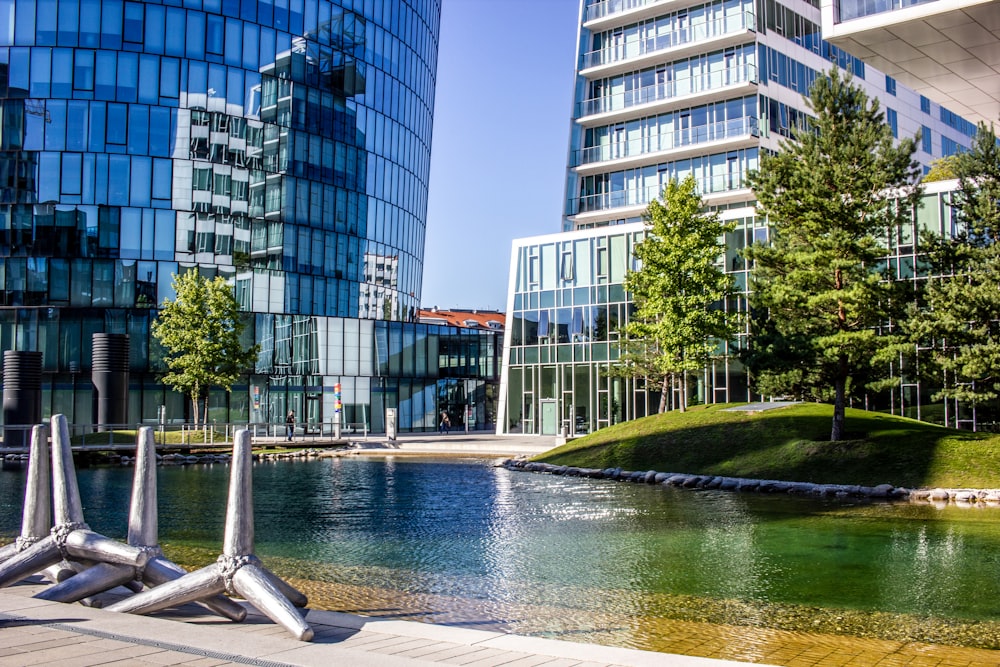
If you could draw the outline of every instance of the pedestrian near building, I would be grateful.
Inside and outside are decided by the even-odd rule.
[[[439,424],[439,433],[448,433],[450,429],[450,419],[446,411],[442,411]]]
[[[293,438],[295,426],[295,416],[294,411],[289,411],[286,418],[286,423],[287,441],[291,442]]]

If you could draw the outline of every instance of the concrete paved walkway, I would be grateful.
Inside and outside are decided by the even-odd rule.
[[[553,448],[559,444],[553,436],[524,436],[510,435],[500,436],[487,432],[471,432],[453,431],[447,434],[402,434],[393,441],[388,441],[384,434],[370,435],[367,439],[359,438],[350,440],[352,451],[372,455],[397,453],[402,454],[445,454],[479,456],[502,456],[506,457],[533,456]],[[314,443],[318,447],[328,446],[319,440]]]
[[[245,623],[236,624],[199,613],[199,608],[189,606],[148,617],[129,615],[33,599],[41,584],[35,581],[0,589],[0,667],[55,665],[59,667],[181,665],[209,667],[220,665],[257,665],[263,667],[420,667],[456,665],[483,667],[747,667],[748,663],[543,639],[465,628],[310,610],[306,616],[316,633],[314,643],[301,643],[252,610]],[[812,667],[998,667],[1000,651],[745,627],[679,623],[670,631],[674,639],[705,655],[733,655],[733,646],[756,647],[739,655],[759,666]]]
[[[313,643],[299,642],[269,620],[253,613],[241,625],[198,614],[198,608],[185,607],[183,616],[176,611],[149,617],[128,615],[34,599],[41,586],[37,581],[0,589],[0,666],[55,665],[59,667],[177,665],[258,665],[262,667],[320,666],[367,667],[414,667],[436,665],[473,665],[477,667],[654,667],[735,667],[741,663],[510,635],[502,633],[404,621],[367,618],[340,613],[309,610],[307,619],[316,632]]]

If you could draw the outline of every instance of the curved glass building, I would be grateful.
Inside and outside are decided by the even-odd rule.
[[[43,413],[65,413],[77,424],[92,421],[91,342],[94,333],[130,334],[129,421],[156,420],[162,404],[168,420],[183,421],[187,410],[183,397],[158,384],[161,354],[147,333],[158,304],[172,297],[172,275],[190,270],[230,280],[249,321],[248,333],[263,349],[255,370],[229,395],[220,391],[210,396],[210,417],[218,421],[279,421],[290,408],[307,424],[329,423],[334,417],[334,385],[340,384],[345,421],[381,430],[384,407],[396,407],[401,430],[433,429],[440,409],[483,426],[491,420],[486,387],[497,373],[495,335],[415,324],[420,297],[441,0],[148,0],[0,0],[0,339],[3,349],[43,352]]]

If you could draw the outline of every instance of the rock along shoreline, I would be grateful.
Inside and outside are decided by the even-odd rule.
[[[525,459],[508,459],[500,463],[502,467],[512,470],[664,486],[677,488],[766,493],[780,493],[827,498],[857,498],[878,500],[905,501],[943,506],[949,503],[964,507],[1000,507],[1000,489],[912,489],[885,484],[872,486],[799,482],[652,471],[630,471],[619,468],[594,469],[529,461]]]

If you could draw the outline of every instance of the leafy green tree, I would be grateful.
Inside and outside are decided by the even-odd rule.
[[[760,214],[766,216],[772,231],[771,245],[752,245],[747,254],[754,263],[751,276],[751,334],[745,359],[760,393],[834,402],[831,441],[844,437],[844,411],[849,392],[863,386],[883,388],[886,352],[899,338],[884,334],[883,328],[903,306],[899,283],[886,273],[884,261],[889,234],[906,216],[919,199],[918,164],[911,159],[916,147],[913,139],[895,140],[876,99],[871,100],[851,79],[835,70],[816,79],[808,98],[814,116],[773,154],[762,154],[759,170],[750,175]]]
[[[953,206],[958,212],[959,231],[954,237],[930,233],[920,239],[932,271],[919,300],[911,309],[905,327],[913,342],[924,350],[919,356],[922,375],[929,375],[944,386],[933,397],[938,400],[945,398],[981,403],[1000,397],[1000,242],[1000,152],[995,131],[985,124],[980,124],[970,150],[951,157],[959,188],[953,195]]]
[[[170,371],[163,377],[163,382],[191,398],[195,425],[199,423],[199,399],[204,398],[206,421],[208,389],[217,385],[229,392],[239,376],[255,363],[259,349],[256,345],[247,350],[240,339],[245,325],[240,316],[238,303],[229,284],[221,277],[210,280],[199,275],[195,269],[173,276],[174,301],[165,300],[157,317],[150,326],[152,334],[166,350],[165,362]]]
[[[689,175],[683,182],[673,180],[666,185],[661,200],[651,202],[646,212],[646,237],[633,249],[641,268],[627,273],[624,286],[631,293],[635,311],[624,328],[625,340],[617,371],[636,377],[645,377],[661,382],[662,393],[659,411],[665,410],[671,380],[679,377],[682,387],[681,411],[687,408],[687,372],[702,370],[736,332],[736,318],[727,314],[724,305],[733,292],[733,279],[718,264],[724,252],[724,233],[733,229],[733,225],[722,223],[716,214],[704,213],[694,178]]]
[[[924,176],[922,180],[926,183],[931,182],[954,179],[958,177],[956,169],[956,162],[959,156],[957,155],[945,156],[933,161],[930,166],[930,170]]]

